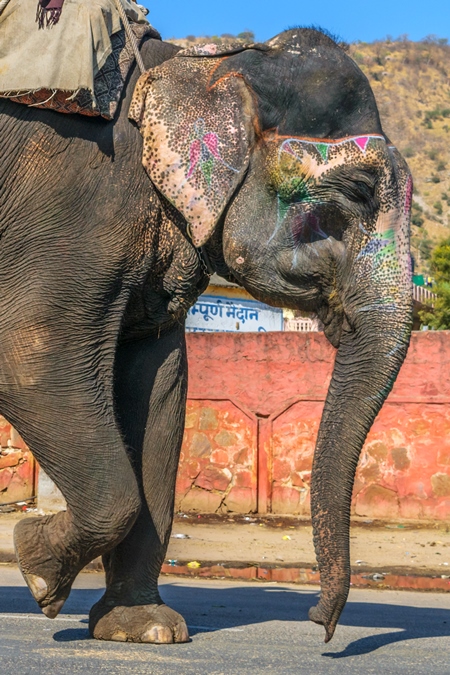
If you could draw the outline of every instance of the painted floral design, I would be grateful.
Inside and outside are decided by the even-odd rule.
[[[193,176],[197,168],[200,168],[207,184],[211,186],[214,166],[217,161],[236,173],[237,170],[227,164],[221,156],[219,148],[219,136],[214,132],[206,132],[204,120],[200,118],[194,124],[191,144],[189,150],[189,166],[186,178],[189,179]]]

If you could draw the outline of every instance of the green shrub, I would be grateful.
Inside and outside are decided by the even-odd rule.
[[[435,285],[433,289],[437,295],[433,311],[425,310],[419,313],[422,323],[437,330],[446,330],[450,328],[450,239],[445,239],[433,251],[432,253],[430,266],[435,278]]]
[[[427,261],[430,259],[433,248],[433,242],[429,236],[425,228],[423,228],[419,234],[412,237],[412,244],[418,250],[419,259],[422,263]]]
[[[237,37],[245,41],[246,42],[254,42],[255,40],[255,35],[253,31],[249,30],[245,30],[237,35]]]
[[[444,118],[450,118],[450,108],[443,108],[437,107],[432,110],[425,111],[423,124],[429,128],[432,128],[432,126],[428,126],[433,122],[431,121],[441,120]]]

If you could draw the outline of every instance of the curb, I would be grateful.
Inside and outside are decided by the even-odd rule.
[[[179,561],[175,564],[167,562],[162,565],[161,573],[167,576],[176,576],[196,578],[224,579],[248,581],[288,583],[320,586],[320,574],[315,566],[306,564],[294,565],[272,565],[268,564],[261,566],[256,563],[229,562],[220,564],[212,562],[202,562],[199,567],[192,568],[188,566],[188,562]],[[393,568],[388,572],[381,572],[368,567],[352,569],[351,578],[351,586],[355,588],[371,588],[391,590],[430,591],[450,592],[450,575],[444,575],[437,570],[427,570],[422,573],[410,568]],[[18,564],[14,553],[0,551],[0,564]],[[83,571],[96,572],[103,572],[103,565],[99,557],[86,566]]]
[[[161,570],[162,574],[193,577],[198,578],[207,578],[288,583],[307,585],[320,585],[320,574],[315,566],[275,566],[244,563],[202,563],[200,568],[191,568],[184,562],[178,564],[164,563]],[[351,580],[351,586],[355,588],[371,588],[395,590],[432,591],[450,592],[450,578],[432,570],[421,574],[414,570],[400,568],[387,572],[381,573],[370,568],[352,569]]]

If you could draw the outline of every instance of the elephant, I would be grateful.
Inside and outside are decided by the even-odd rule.
[[[186,51],[152,36],[140,47],[146,73],[131,72],[116,119],[107,121],[37,109],[5,100],[0,101],[1,326],[0,375],[0,410],[17,429],[68,502],[66,512],[23,520],[16,525],[14,539],[18,563],[33,596],[48,618],[58,615],[80,570],[101,555],[106,573],[106,592],[90,611],[89,628],[94,639],[159,643],[184,642],[189,639],[185,620],[162,602],[157,586],[170,535],[177,468],[183,432],[187,383],[184,317],[214,272],[244,287],[254,298],[270,305],[316,312],[337,354],[318,435],[312,471],[311,502],[314,542],[321,580],[321,595],[309,618],[325,627],[325,641],[332,637],[350,589],[349,541],[350,507],[355,470],[366,435],[391,388],[407,352],[412,323],[409,227],[412,181],[407,164],[383,131],[374,96],[365,75],[332,37],[318,29],[298,28],[285,31],[265,43],[194,46]]]

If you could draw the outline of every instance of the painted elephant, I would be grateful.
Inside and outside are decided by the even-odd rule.
[[[153,642],[187,641],[188,633],[183,618],[162,603],[156,586],[171,530],[176,472],[184,422],[187,371],[183,317],[207,284],[210,270],[237,281],[259,300],[274,305],[316,311],[324,323],[326,335],[338,351],[317,441],[311,491],[314,540],[323,588],[319,604],[310,610],[310,619],[325,626],[327,642],[332,636],[349,591],[349,515],[354,473],[365,437],[393,384],[408,348],[411,326],[411,291],[409,245],[409,217],[412,183],[406,163],[383,133],[374,97],[363,73],[330,37],[311,28],[285,31],[265,44],[195,48],[183,52],[154,38],[144,43],[141,53],[149,72],[131,75],[117,120],[106,122],[29,108],[3,100],[0,104],[1,323],[0,410],[18,430],[67,499],[67,512],[21,521],[14,532],[18,562],[32,593],[47,617],[57,616],[78,573],[92,559],[102,554],[106,572],[106,592],[90,613],[90,634],[101,639]]]

